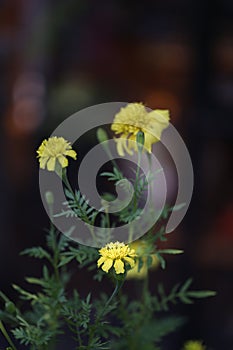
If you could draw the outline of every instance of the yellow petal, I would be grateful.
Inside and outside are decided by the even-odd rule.
[[[50,171],[54,171],[55,169],[56,158],[54,157],[52,157],[48,160],[47,165],[47,169]]]
[[[111,268],[113,264],[113,260],[111,259],[106,259],[102,267],[102,270],[106,272],[108,272],[110,268]]]
[[[148,114],[148,117],[152,117],[151,116],[155,118],[157,122],[163,123],[164,124],[168,124],[168,123],[170,119],[169,114],[169,110],[160,110],[158,109],[153,111]]]
[[[135,149],[135,145],[136,145],[135,143],[130,141],[129,139],[125,139],[124,146],[124,147],[126,151],[129,155],[133,155],[133,151],[131,150],[132,148]]]
[[[48,160],[48,157],[44,157],[39,159],[40,167],[41,169],[45,169],[46,164]]]
[[[167,113],[162,113],[161,115],[161,110],[157,110],[149,113],[150,117],[150,122],[148,126],[148,130],[146,129],[142,131],[146,132],[150,132],[152,136],[158,138],[156,139],[160,139],[161,135],[163,130],[169,126],[169,117]]]
[[[122,138],[115,138],[115,139],[117,146],[117,151],[120,157],[121,156],[123,157],[125,155],[124,151],[123,147],[124,149],[124,144],[126,140]]]
[[[67,150],[66,153],[66,155],[71,157],[76,160],[77,154],[74,150]]]
[[[99,267],[105,262],[106,258],[104,257],[100,257],[97,262],[97,266]]]
[[[118,274],[123,273],[125,272],[124,267],[124,262],[123,264],[122,260],[118,259],[116,261],[115,259],[114,267],[117,275]]]
[[[58,155],[58,160],[61,165],[62,168],[64,168],[68,166],[68,162],[67,158],[62,155],[60,155],[59,157]]]
[[[153,136],[149,133],[145,133],[145,139],[144,146],[149,153],[151,153],[152,149],[152,144],[158,142],[159,140],[159,139]]]
[[[132,269],[135,265],[135,260],[129,257],[124,257],[124,260],[130,264],[130,265]]]

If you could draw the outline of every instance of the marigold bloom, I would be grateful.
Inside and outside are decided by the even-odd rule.
[[[139,131],[143,132],[145,136],[144,146],[150,154],[151,153],[152,145],[160,140],[161,136],[163,130],[168,127],[170,118],[169,117],[169,110],[156,110],[148,112],[145,107],[142,103],[130,103],[125,108],[121,108],[120,112],[116,114],[111,128],[119,137],[115,139],[117,146],[117,151],[120,156],[124,156],[124,151],[125,151],[132,155],[133,150],[137,151],[136,138]],[[131,140],[136,142],[130,142]]]
[[[68,161],[67,156],[74,158],[72,159],[76,159],[77,154],[76,153],[72,148],[70,142],[66,141],[63,137],[59,137],[55,136],[51,137],[47,140],[45,139],[40,146],[37,151],[40,165],[40,168],[43,169],[47,168],[50,171],[54,171],[56,166],[57,161],[61,168],[64,168],[68,166]]]
[[[129,264],[132,269],[135,265],[135,256],[136,258],[135,250],[130,248],[129,246],[124,244],[125,243],[117,242],[111,242],[104,247],[99,250],[101,257],[98,259],[97,264],[99,268],[102,264],[102,270],[108,273],[109,270],[113,267],[114,267],[116,274],[120,274],[125,272],[125,264]]]
[[[202,343],[202,342],[195,340],[189,340],[191,341],[187,341],[184,346],[183,350],[205,350],[206,348]]]
[[[147,242],[143,240],[140,240],[130,243],[130,248],[134,249],[138,257],[141,257],[142,259],[143,264],[139,272],[138,269],[139,261],[137,260],[135,265],[132,269],[128,271],[127,275],[127,279],[145,279],[148,274],[148,270],[150,269],[154,269],[159,266],[159,261],[156,255],[152,255],[147,253],[149,247]],[[150,255],[152,259],[152,263],[150,267],[148,269],[147,263],[147,259],[148,255]]]

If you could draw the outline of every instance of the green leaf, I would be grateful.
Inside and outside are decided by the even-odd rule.
[[[214,291],[206,290],[202,290],[204,291],[190,291],[188,292],[188,296],[189,296],[193,298],[203,298],[215,296],[217,293]]]
[[[7,302],[10,301],[10,300],[1,290],[0,293],[0,297],[3,301]]]
[[[147,258],[147,268],[150,268],[153,262],[153,259],[151,255],[148,255]]]
[[[41,285],[39,286],[44,286],[44,281],[41,279],[36,278],[32,277],[27,277],[25,278],[28,283],[32,284]]]
[[[28,256],[40,259],[47,258],[49,260],[51,259],[50,255],[46,250],[39,246],[40,247],[34,247],[23,250],[20,254],[21,255],[28,255]]]
[[[31,300],[38,300],[38,297],[36,295],[29,292],[23,289],[17,285],[15,284],[13,284],[12,287],[21,294],[22,298],[22,299]]]
[[[138,272],[140,272],[141,268],[142,268],[144,263],[142,258],[140,257],[139,256],[138,263]]]
[[[179,294],[179,297],[181,301],[185,304],[191,304],[194,302],[189,298],[188,297],[188,296],[184,294]]]
[[[191,278],[187,279],[187,280],[183,285],[180,290],[181,293],[183,293],[187,291],[192,283],[193,279]]]
[[[74,256],[65,256],[67,257],[63,256],[62,255],[61,260],[58,266],[59,267],[61,267],[67,264],[73,260],[74,258]]]
[[[48,280],[49,278],[49,271],[46,265],[43,265],[43,276],[45,280]]]
[[[74,198],[73,194],[72,194],[66,187],[64,191],[66,196],[67,198],[68,196],[68,198],[73,200]]]
[[[162,254],[173,254],[171,255],[181,254],[185,251],[182,250],[174,249],[165,249],[161,250],[158,250],[157,253]]]
[[[100,176],[104,176],[108,177],[108,180],[111,181],[118,181],[123,179],[124,178],[122,173],[115,167],[113,168],[113,172],[104,172],[100,174]]]
[[[54,217],[59,217],[63,216],[68,217],[78,217],[82,219],[85,222],[89,224],[93,224],[97,215],[98,215],[98,211],[93,207],[92,208],[89,204],[89,200],[85,198],[87,197],[86,196],[81,194],[80,191],[75,190],[75,196],[62,204],[68,209],[64,210],[63,210],[59,213],[55,214]]]
[[[166,267],[166,262],[164,258],[158,253],[157,252],[157,257],[160,263],[162,269],[165,269]]]
[[[158,289],[158,293],[160,297],[161,298],[157,298],[155,295],[153,298],[153,302],[154,308],[157,312],[162,310],[167,311],[168,309],[169,303],[171,303],[176,304],[177,300],[178,300],[186,304],[192,304],[193,302],[192,298],[201,298],[210,297],[215,295],[217,294],[213,291],[206,290],[200,291],[195,291],[189,290],[189,288],[192,282],[192,278],[190,278],[186,280],[184,284],[180,287],[180,284],[176,284],[172,289],[170,293],[167,296],[162,285],[160,284],[159,283]]]
[[[100,174],[100,176],[104,176],[111,177],[114,175],[112,172],[104,172]]]
[[[179,204],[171,208],[173,212],[174,211],[178,211],[187,205],[185,204],[187,203],[182,203],[180,204]]]
[[[171,291],[171,295],[175,295],[178,290],[180,286],[180,283],[178,283],[174,285]]]
[[[163,298],[165,295],[165,293],[163,285],[160,283],[159,283],[158,287],[158,291],[161,297]]]

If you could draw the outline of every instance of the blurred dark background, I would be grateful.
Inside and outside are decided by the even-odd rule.
[[[196,288],[217,290],[218,294],[215,298],[198,302],[193,306],[177,309],[190,318],[188,324],[164,346],[166,350],[176,350],[189,338],[202,339],[212,350],[233,350],[233,344],[233,252],[233,233],[232,164],[231,159],[233,118],[233,2],[229,0],[217,0],[213,2],[202,0],[146,0],[142,2],[127,0],[84,1],[74,0],[0,0],[0,92],[1,117],[0,140],[0,190],[1,196],[0,219],[0,289],[12,296],[11,282],[21,283],[26,275],[32,274],[39,269],[36,262],[17,256],[22,249],[45,242],[43,229],[48,223],[39,195],[38,168],[35,152],[42,139],[48,136],[59,123],[73,113],[85,107],[103,102],[118,101],[132,102],[141,101],[151,108],[170,109],[172,122],[181,134],[190,152],[194,167],[195,185],[192,202],[183,224],[173,233],[172,244],[185,249],[185,256],[170,262],[172,274],[161,275],[161,279],[182,280],[193,274]]]

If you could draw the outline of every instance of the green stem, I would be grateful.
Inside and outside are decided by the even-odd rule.
[[[152,172],[152,163],[151,154],[147,152],[147,155],[149,167],[149,173],[151,176]],[[153,194],[153,180],[150,180],[149,185],[149,189],[152,196]]]
[[[113,299],[117,294],[120,289],[123,285],[124,281],[124,279],[120,281],[118,280],[116,280],[116,285],[114,290],[110,297],[106,303],[100,314],[97,317],[95,321],[95,323],[90,332],[90,335],[88,344],[87,349],[90,350],[91,348],[90,346],[93,339],[96,328],[99,322],[103,316],[108,307]]]
[[[136,211],[138,203],[137,192],[137,188],[140,175],[140,169],[141,161],[142,151],[141,147],[138,147],[138,157],[136,173],[135,178],[134,190],[133,203],[133,210]],[[129,230],[129,240],[128,238],[129,243],[133,241],[133,227],[134,226],[130,225]]]
[[[11,346],[13,350],[17,350],[15,346],[9,336],[7,332],[5,327],[4,326],[2,321],[0,321],[0,329],[3,335],[8,342],[10,346]]]
[[[78,346],[81,347],[82,345],[82,340],[80,335],[79,328],[80,327],[76,326],[76,331],[78,342]]]
[[[138,156],[137,167],[135,179],[134,194],[134,208],[136,211],[137,207],[137,189],[139,178],[140,173],[141,157],[141,150],[138,150]]]
[[[148,152],[147,151],[147,155],[149,167],[149,171],[151,172],[152,166],[151,154]]]
[[[106,227],[105,227],[107,231],[106,238],[107,243],[110,242],[111,234],[111,228],[110,217],[108,211],[108,209],[106,209],[105,212],[106,223]]]
[[[113,156],[111,152],[107,147],[105,150],[111,161],[114,167],[119,171],[119,168],[116,162],[113,158]]]
[[[48,203],[49,212],[50,218],[50,228],[49,232],[51,237],[52,247],[52,254],[50,259],[49,260],[52,266],[54,271],[54,275],[56,280],[59,285],[61,284],[58,263],[59,265],[59,252],[58,241],[56,231],[56,229],[53,222],[53,203]],[[58,312],[57,308],[52,308],[51,311],[53,322],[52,328],[55,330],[58,328]],[[56,340],[54,336],[53,336],[50,342],[50,346],[49,348],[50,350],[54,350],[56,345]],[[41,350],[44,349],[42,345]]]
[[[62,174],[62,180],[65,185],[67,188],[72,194],[74,198],[75,198],[73,190],[71,186],[67,177],[67,174],[66,169],[63,169]]]
[[[119,311],[122,321],[124,321],[124,324],[128,324],[127,323],[129,319],[129,315],[126,308],[124,307],[123,302],[123,295],[122,290],[119,290],[118,296],[119,304]],[[119,318],[120,320],[120,317]]]
[[[9,298],[7,298],[0,290],[0,297],[4,300],[2,301],[6,302],[10,301]]]
[[[101,319],[104,314],[104,313],[110,304],[113,299],[116,295],[122,286],[124,282],[124,280],[121,281],[117,280],[116,281],[116,286],[112,294],[106,303],[102,311],[97,318],[96,321],[97,322]]]
[[[107,228],[110,228],[110,219],[109,214],[107,210],[105,210],[105,214],[106,220]]]
[[[136,182],[138,182],[139,174],[140,170],[141,158],[141,151],[138,151],[138,160],[137,165],[136,178]]]
[[[59,271],[58,267],[59,253],[57,244],[56,233],[55,227],[53,223],[53,206],[54,205],[50,204],[47,206],[49,207],[50,225],[50,233],[52,237],[52,243],[53,257],[50,261],[54,269],[55,276],[57,281],[59,280]]]
[[[77,206],[77,208],[79,207],[79,203],[76,200],[75,194],[69,182],[67,175],[66,169],[63,169],[62,176],[62,180],[65,185],[72,195],[75,202]],[[93,228],[93,223],[91,223],[88,217],[88,216],[85,215],[84,218],[85,221],[88,225],[89,230],[92,238],[94,242],[95,243],[96,243],[96,239],[95,234]]]
[[[110,149],[109,146],[108,139],[108,135],[106,131],[102,128],[98,128],[97,133],[97,138],[99,142],[108,156],[112,163],[115,168],[119,170],[119,169],[114,159]]]
[[[129,236],[128,243],[131,243],[133,240],[133,233],[134,229],[132,223],[129,227]]]

